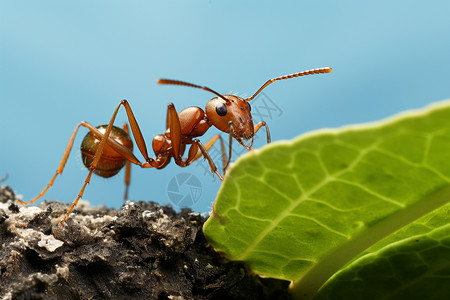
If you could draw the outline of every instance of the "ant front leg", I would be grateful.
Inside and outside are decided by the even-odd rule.
[[[271,141],[270,132],[268,127],[265,121],[262,121],[258,123],[254,126],[254,132],[255,136],[257,132],[262,126],[264,126],[266,130],[267,143],[268,145]]]
[[[253,149],[254,138],[257,132],[260,128],[264,126],[266,130],[266,133],[267,143],[270,143],[271,141],[270,132],[268,127],[265,121],[261,121],[254,126],[253,134],[251,138],[252,139],[251,144],[250,146],[245,145],[241,137],[236,137],[236,139],[239,143],[240,144],[249,151]],[[230,134],[232,131],[233,125],[231,121],[230,124]]]

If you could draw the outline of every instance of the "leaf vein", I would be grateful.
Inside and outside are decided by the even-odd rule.
[[[290,216],[292,216],[312,221],[325,229],[336,234],[344,237],[349,240],[350,236],[338,231],[333,229],[326,225],[314,218],[303,215],[295,214],[290,214]]]
[[[234,258],[238,260],[243,260],[250,254],[269,232],[270,232],[287,216],[296,208],[298,204],[305,200],[312,194],[327,184],[331,181],[336,177],[352,169],[371,151],[377,147],[380,143],[380,139],[379,139],[361,151],[357,157],[354,160],[347,168],[336,173],[334,176],[326,177],[308,192],[303,194],[286,209],[279,214],[273,221],[271,224],[270,224],[256,236],[254,240],[250,243],[248,248],[239,255]]]
[[[395,200],[380,194],[368,188],[363,185],[340,178],[336,178],[335,181],[339,182],[352,186],[356,187],[380,199],[393,204],[400,207],[405,207],[405,204],[400,202],[396,201]]]

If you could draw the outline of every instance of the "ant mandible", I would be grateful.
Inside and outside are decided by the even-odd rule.
[[[116,108],[108,124],[95,127],[88,123],[83,121],[77,125],[72,133],[56,172],[48,184],[37,197],[27,202],[17,200],[22,204],[29,204],[34,202],[45,195],[46,191],[52,186],[57,176],[62,173],[73,145],[74,140],[80,126],[86,127],[89,131],[82,142],[81,149],[83,163],[90,170],[77,197],[60,223],[62,226],[83,195],[85,189],[93,174],[108,178],[115,175],[126,165],[125,178],[125,199],[127,199],[128,189],[130,178],[130,162],[144,168],[153,168],[161,169],[168,165],[172,156],[179,167],[186,167],[202,156],[208,161],[211,171],[216,174],[221,181],[224,180],[207,151],[219,140],[221,144],[224,175],[231,158],[231,151],[232,137],[248,150],[252,149],[255,134],[262,126],[266,128],[267,143],[270,143],[270,134],[267,124],[263,121],[253,124],[249,101],[253,100],[264,88],[275,81],[314,74],[327,73],[332,72],[331,68],[326,67],[300,72],[271,79],[259,88],[253,96],[245,99],[234,95],[222,95],[206,87],[176,80],[160,79],[156,83],[163,84],[180,85],[198,88],[214,93],[217,97],[210,100],[206,105],[205,111],[198,107],[188,107],[178,114],[173,103],[168,104],[165,133],[157,135],[153,138],[152,147],[156,157],[151,159],[148,155],[146,144],[138,124],[127,100],[122,100]],[[146,161],[141,163],[132,152],[133,148],[133,143],[129,133],[128,127],[125,123],[122,129],[113,125],[121,105],[125,108],[133,136],[140,152]],[[227,158],[223,141],[219,134],[214,135],[207,143],[203,144],[196,138],[203,135],[212,125],[221,131],[229,134],[229,153]],[[183,158],[186,146],[190,144],[187,158]],[[242,139],[247,140],[251,139],[251,146],[245,145]]]

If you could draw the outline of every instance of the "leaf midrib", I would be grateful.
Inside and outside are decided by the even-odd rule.
[[[450,184],[447,183],[445,186],[431,193],[419,201],[405,208],[400,210],[369,228],[335,249],[305,272],[302,277],[294,281],[292,285],[292,293],[297,296],[297,299],[309,299],[313,297],[321,286],[334,274],[347,263],[363,251],[381,239],[389,235],[408,224],[449,202],[450,202]]]

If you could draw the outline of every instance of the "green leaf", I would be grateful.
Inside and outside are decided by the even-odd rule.
[[[295,140],[275,143],[241,156],[230,169],[216,199],[214,206],[216,216],[212,216],[204,226],[204,234],[215,248],[226,253],[230,259],[246,261],[255,272],[266,276],[293,281],[293,291],[299,296],[312,297],[323,284],[342,267],[378,241],[420,217],[447,203],[450,199],[450,102],[446,101],[420,110],[404,113],[384,121],[332,130],[322,130],[301,136]]]
[[[416,221],[376,244],[364,255],[336,273],[319,292],[315,299],[407,299],[448,299],[450,292],[450,227],[448,223],[450,211],[450,204],[447,205]],[[383,244],[384,248],[377,251]]]

